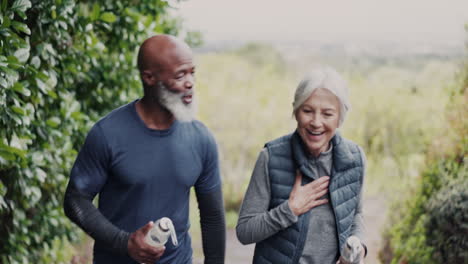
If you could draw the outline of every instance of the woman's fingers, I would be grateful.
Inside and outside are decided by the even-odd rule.
[[[299,170],[296,170],[296,176],[293,188],[290,197],[289,202],[289,206],[293,213],[297,215],[300,215],[306,212],[312,208],[326,203],[328,202],[328,200],[319,198],[323,197],[328,191],[330,176],[323,176],[301,187],[302,179],[302,175]]]
[[[328,192],[328,189],[324,189],[326,190],[322,190],[316,193],[311,196],[312,199],[310,200],[317,200],[321,198],[323,196]]]
[[[319,199],[321,200],[317,200],[311,201],[308,205],[308,209],[307,211],[315,207],[328,203],[328,199]]]
[[[309,192],[310,194],[314,194],[320,191],[324,190],[328,190],[329,180],[329,178],[327,177],[320,177],[320,178],[312,182],[307,184],[305,187],[308,193]]]

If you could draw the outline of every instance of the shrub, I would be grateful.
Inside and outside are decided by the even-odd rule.
[[[143,39],[157,32],[177,35],[181,23],[167,15],[168,2],[160,0],[138,0],[130,2],[115,0],[85,1],[58,0],[5,0],[0,3],[0,216],[0,263],[19,263],[60,262],[59,257],[67,254],[55,254],[49,250],[62,247],[61,238],[73,239],[75,236],[70,223],[64,216],[62,210],[62,200],[68,174],[78,149],[92,122],[111,109],[137,97],[141,89],[135,61],[135,51]]]
[[[433,257],[439,263],[465,263],[468,258],[468,240],[467,236],[468,232],[468,182],[465,176],[461,175],[458,179],[453,182],[436,193],[428,202],[427,211],[428,217],[425,228],[426,232],[427,244],[434,249]],[[459,172],[466,173],[466,170]]]
[[[446,125],[442,135],[433,139],[426,156],[426,167],[423,172],[417,189],[401,207],[401,202],[395,204],[392,211],[393,217],[390,221],[393,226],[386,231],[384,250],[380,252],[383,263],[468,263],[468,244],[466,235],[468,231],[468,172],[466,164],[466,159],[468,151],[468,120],[466,116],[468,109],[468,64],[463,69],[459,86],[451,90],[451,98],[446,111]]]

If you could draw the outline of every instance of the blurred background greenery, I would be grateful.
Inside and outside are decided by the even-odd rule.
[[[340,45],[327,45],[318,47],[274,45],[265,41],[213,47],[203,44],[202,34],[185,30],[181,20],[170,13],[171,2],[155,0],[128,1],[2,0],[0,4],[0,164],[0,263],[90,263],[90,246],[92,241],[64,216],[61,205],[70,168],[89,128],[98,118],[118,106],[141,96],[141,87],[135,65],[135,56],[138,46],[146,37],[155,33],[165,33],[182,36],[194,47],[197,65],[197,93],[199,100],[199,117],[214,133],[219,146],[227,221],[230,235],[237,221],[237,214],[256,159],[265,142],[295,130],[295,122],[291,114],[293,92],[301,77],[312,65],[323,64],[335,67],[349,81],[352,109],[341,130],[344,136],[364,147],[368,161],[365,196],[369,214],[368,228],[377,239],[370,244],[373,256],[368,263],[467,263],[468,204],[466,159],[468,127],[467,120],[468,59],[463,51],[443,50],[403,51],[391,46],[375,52],[349,50]],[[196,262],[202,259],[196,201],[192,196],[191,217]],[[228,263],[244,263],[229,259],[232,248],[228,247]],[[248,256],[252,248],[239,248]]]

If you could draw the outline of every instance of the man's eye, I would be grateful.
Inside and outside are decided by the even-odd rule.
[[[184,76],[184,74],[178,74],[180,75],[176,75],[175,78],[178,80],[182,79]]]

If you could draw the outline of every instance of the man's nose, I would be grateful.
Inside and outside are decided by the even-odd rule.
[[[186,81],[185,82],[185,86],[188,90],[189,89],[193,88],[195,80],[194,76],[189,74],[187,77]]]

